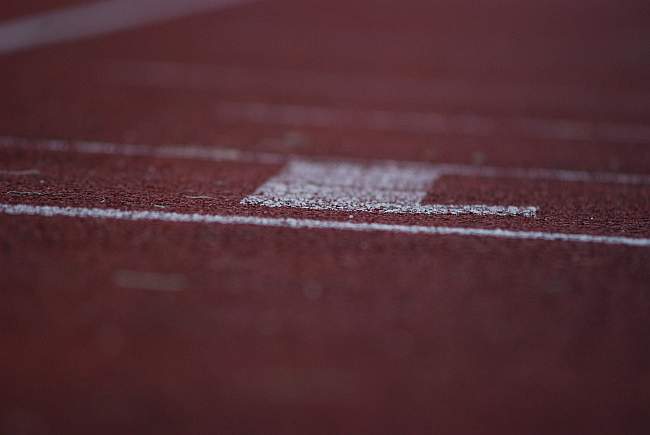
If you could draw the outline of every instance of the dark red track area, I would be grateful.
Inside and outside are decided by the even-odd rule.
[[[270,0],[107,35],[0,56],[0,205],[48,206],[323,220],[340,222],[494,229],[650,239],[650,172],[650,87],[648,6],[643,2],[527,2],[331,1]],[[237,433],[645,434],[649,432],[650,376],[650,247],[451,235],[433,235],[18,215],[0,214],[0,434]],[[418,215],[244,206],[240,201],[285,168],[285,158],[377,164],[388,160],[408,164],[451,164],[471,171],[489,167],[501,176],[443,174],[425,195],[424,204],[509,204],[539,207],[536,217]],[[152,154],[170,145],[237,151],[281,160],[185,158]],[[0,21],[79,3],[74,1],[14,2],[0,9]],[[111,152],[74,151],[84,140],[112,144]],[[265,104],[271,112],[225,113],[236,105]],[[513,177],[508,171],[552,171],[550,178]],[[430,127],[416,115],[441,116],[440,127]],[[129,144],[142,144],[150,155],[128,155]],[[569,180],[605,173],[605,180]]]

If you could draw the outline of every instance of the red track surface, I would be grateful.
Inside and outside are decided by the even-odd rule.
[[[647,434],[650,429],[650,248],[599,244],[258,227],[0,215],[0,345],[0,434],[142,433],[545,433]],[[82,41],[0,56],[0,136],[4,136],[0,150],[0,203],[315,219],[649,238],[650,234],[650,185],[642,183],[583,182],[451,175],[440,177],[424,202],[537,205],[537,217],[392,215],[241,206],[240,201],[281,170],[282,164],[46,151],[45,139],[149,145],[188,144],[366,163],[385,160],[629,174],[650,175],[650,87],[648,6],[643,2],[546,2],[542,5],[511,1],[490,2],[288,1],[264,2]],[[283,122],[228,118],[215,107],[234,103],[293,105],[362,114],[374,111],[474,116],[498,120],[490,134],[459,130],[375,129],[347,122],[319,126],[293,118]],[[2,20],[77,2],[15,2],[0,12]],[[554,124],[556,130],[513,128],[513,120],[540,119]],[[607,136],[595,127],[585,136],[566,127],[567,120],[585,126],[619,126]]]

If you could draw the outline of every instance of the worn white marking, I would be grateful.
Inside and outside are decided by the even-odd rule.
[[[613,236],[605,236],[548,232],[452,227],[384,224],[376,223],[361,223],[327,220],[284,218],[268,218],[252,216],[189,214],[154,211],[131,211],[110,209],[45,206],[40,206],[21,204],[0,204],[0,213],[15,215],[123,220],[130,221],[159,221],[184,223],[238,225],[246,225],[295,229],[325,229],[345,231],[401,233],[402,234],[483,237],[506,239],[533,240],[555,242],[589,243],[638,247],[650,247],[650,239]]]
[[[537,209],[531,206],[526,207],[487,205],[422,204],[429,190],[440,174],[436,169],[415,165],[391,163],[387,164],[363,165],[339,162],[329,163],[302,161],[290,161],[281,172],[267,181],[252,194],[242,200],[241,204],[271,207],[286,207],[320,210],[439,215],[458,215],[463,214],[535,217]]]
[[[156,146],[80,141],[50,140],[35,140],[13,137],[0,137],[0,148],[93,154],[124,156],[145,156],[149,157],[214,161],[248,162],[266,164],[281,164],[309,159],[316,161],[343,162],[361,161],[360,159],[326,156],[313,156],[279,153],[250,151],[228,148],[191,145],[165,146],[167,145]],[[453,164],[366,159],[362,162],[381,164],[402,164],[415,165],[439,171],[440,175],[451,175],[560,181],[569,182],[584,182],[650,185],[650,175],[625,173],[580,171],[539,168],[516,168]]]
[[[175,292],[184,290],[187,286],[187,278],[181,274],[165,274],[149,272],[142,272],[127,270],[118,270],[113,275],[113,281],[116,286],[126,288],[167,292]]]
[[[0,54],[13,52],[43,45],[76,40],[110,33],[185,16],[208,10],[215,10],[251,2],[255,0],[109,0],[95,2],[19,18],[0,24]]]
[[[463,114],[455,115],[427,112],[406,112],[371,110],[358,110],[317,106],[308,106],[260,103],[234,103],[222,102],[215,105],[219,118],[231,121],[329,128],[343,128],[427,134],[451,134],[487,137],[502,134],[512,135],[523,138],[584,141],[600,141],[620,143],[650,143],[650,125],[598,123],[571,120],[512,117],[496,117],[474,114]]]

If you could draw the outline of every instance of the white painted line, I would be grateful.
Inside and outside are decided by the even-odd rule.
[[[108,0],[94,2],[16,19],[8,22],[0,23],[0,54],[11,53],[43,45],[76,40],[110,33],[185,16],[208,10],[216,10],[248,3],[255,0]]]
[[[401,234],[480,237],[557,242],[588,243],[650,248],[650,239],[613,236],[602,236],[586,234],[576,234],[530,231],[518,231],[495,229],[406,225],[371,223],[360,223],[326,220],[283,218],[268,218],[252,216],[189,214],[154,211],[130,211],[110,209],[46,206],[39,206],[23,204],[0,204],[0,213],[11,215],[123,220],[128,221],[159,221],[181,223],[244,225],[296,229],[332,230],[366,232],[380,232]]]
[[[458,114],[454,115],[430,112],[414,112],[375,110],[359,110],[318,106],[306,106],[285,104],[221,102],[215,105],[217,115],[223,120],[234,122],[246,122],[258,124],[272,124],[329,128],[342,128],[424,134],[448,134],[487,137],[501,134],[530,139],[541,139],[583,141],[598,141],[618,143],[650,143],[650,126],[641,124],[629,124],[597,123],[571,120],[516,117],[496,117],[474,114]]]
[[[521,179],[573,182],[650,185],[650,174],[638,174],[607,172],[596,172],[541,168],[515,168],[472,165],[382,160],[372,159],[364,160],[351,158],[327,156],[311,156],[280,153],[249,151],[239,149],[193,145],[181,145],[171,146],[167,145],[155,146],[82,141],[44,140],[0,136],[0,148],[11,149],[108,155],[133,157],[138,156],[161,158],[200,160],[222,162],[236,162],[270,164],[283,164],[293,161],[303,161],[307,160],[331,162],[361,162],[379,164],[401,164],[416,165],[437,171],[442,175],[452,175],[486,177],[497,177]]]
[[[254,152],[230,148],[198,146],[190,145],[166,146],[155,146],[128,144],[120,144],[92,141],[38,140],[34,140],[12,137],[0,137],[0,147],[15,149],[78,153],[123,156],[143,156],[161,158],[183,159],[225,162],[244,162],[268,164],[281,164],[287,162],[288,156],[276,153]]]
[[[397,164],[356,164],[340,162],[315,162],[295,160],[288,163],[281,172],[267,181],[252,194],[241,200],[242,204],[275,208],[284,207],[319,210],[437,215],[456,215],[469,214],[485,216],[489,215],[534,217],[537,211],[537,207],[526,207],[472,204],[426,204],[422,203],[435,181],[440,175],[439,171],[419,165]]]

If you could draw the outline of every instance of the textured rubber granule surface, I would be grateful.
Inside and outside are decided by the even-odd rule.
[[[0,55],[0,410],[0,434],[153,433],[333,433],[646,434],[650,428],[650,292],[650,87],[648,6],[643,2],[545,2],[313,1],[268,0],[200,14],[111,34]],[[535,207],[532,215],[429,214],[370,210],[386,198],[417,198],[416,206]],[[0,9],[2,22],[88,1],[14,2]],[[189,216],[253,218],[250,225],[188,222]],[[268,225],[286,218],[310,221],[318,229]],[[458,228],[456,234],[407,234],[413,228]],[[421,193],[412,179],[422,173],[435,174]],[[319,178],[333,167],[350,168],[349,173]],[[369,223],[384,225],[381,231],[350,230]],[[129,220],[129,211],[154,212],[142,220]],[[256,195],[265,196],[272,208],[249,200]],[[303,178],[293,178],[291,168],[307,168]],[[559,240],[556,235],[575,235],[574,241]]]

